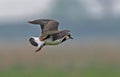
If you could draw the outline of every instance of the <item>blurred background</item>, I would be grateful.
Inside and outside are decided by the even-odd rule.
[[[120,0],[0,0],[0,56],[0,77],[55,77],[120,77]],[[44,19],[46,18],[58,20],[60,23],[59,30],[66,29],[70,29],[71,33],[74,38],[74,40],[69,40],[60,45],[56,46],[47,46],[42,49],[42,54],[38,53],[35,53],[36,48],[30,45],[28,41],[28,39],[32,36],[39,36],[40,34],[40,27],[38,26],[27,23],[28,20],[34,19],[38,19],[39,18]]]

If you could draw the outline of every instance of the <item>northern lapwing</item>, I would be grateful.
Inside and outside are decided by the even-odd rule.
[[[72,35],[69,33],[71,31],[67,30],[58,31],[58,28],[59,22],[55,20],[49,19],[39,19],[35,20],[32,20],[28,21],[28,23],[35,24],[39,25],[38,24],[41,26],[42,33],[41,31],[41,36],[39,37],[31,37],[29,40],[30,43],[34,46],[38,47],[39,48],[35,51],[37,52],[41,50],[41,48],[45,46],[46,45],[56,45],[60,44],[69,39],[74,39],[70,36]]]

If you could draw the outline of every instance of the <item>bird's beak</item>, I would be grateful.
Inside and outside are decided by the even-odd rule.
[[[74,38],[70,36],[70,39],[72,39]]]

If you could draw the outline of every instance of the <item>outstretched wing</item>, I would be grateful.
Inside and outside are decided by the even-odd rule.
[[[46,35],[51,33],[54,32],[58,31],[58,27],[59,23],[55,20],[49,19],[36,19],[38,20],[35,20],[27,21],[32,24],[39,24],[41,26],[42,34],[45,34]]]

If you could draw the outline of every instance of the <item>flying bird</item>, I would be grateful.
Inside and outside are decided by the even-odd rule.
[[[69,39],[74,39],[70,36],[72,35],[69,33],[71,31],[67,30],[63,30],[59,31],[58,28],[59,22],[55,20],[49,19],[39,19],[35,20],[31,20],[27,22],[29,23],[39,25],[40,25],[42,31],[41,32],[41,36],[39,37],[31,37],[29,40],[29,42],[34,46],[39,48],[34,52],[37,52],[41,50],[41,48],[42,48],[46,45],[56,45],[60,44]]]

